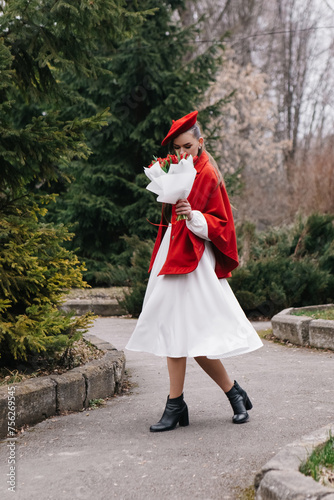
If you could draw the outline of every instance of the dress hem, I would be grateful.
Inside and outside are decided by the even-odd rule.
[[[126,350],[136,352],[143,352],[154,355],[160,357],[164,357],[179,358],[183,357],[190,358],[201,357],[203,356],[209,359],[223,359],[240,355],[247,354],[256,350],[264,346],[263,344],[255,347],[243,348],[236,349],[227,353],[221,354],[205,354],[201,353],[195,354],[169,354],[163,353],[165,354],[159,354],[155,352],[147,350],[131,348],[125,347]]]

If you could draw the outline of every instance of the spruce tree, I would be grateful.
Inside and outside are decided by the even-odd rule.
[[[157,7],[153,15],[148,17],[133,37],[118,44],[112,57],[107,58],[104,65],[106,73],[94,82],[88,82],[83,79],[67,80],[77,99],[76,115],[110,108],[110,119],[101,133],[92,134],[89,143],[93,153],[87,162],[77,162],[73,168],[64,170],[67,176],[72,176],[72,183],[57,203],[58,220],[73,224],[75,235],[73,246],[88,268],[85,276],[91,284],[108,285],[117,283],[118,275],[115,265],[130,264],[131,253],[127,247],[129,243],[123,236],[138,236],[141,240],[154,239],[157,228],[147,222],[159,223],[161,206],[155,201],[155,197],[145,189],[148,182],[142,169],[151,162],[153,155],[166,156],[168,150],[160,145],[173,120],[201,107],[204,93],[213,80],[220,61],[221,45],[210,46],[197,57],[192,59],[193,43],[199,32],[199,26],[183,29],[175,17],[175,9],[181,7],[183,2],[177,0],[157,2],[146,0],[140,3],[140,7],[146,10]],[[217,112],[218,106],[200,110],[199,121],[207,126],[209,117]],[[135,13],[135,3],[130,10]]]
[[[90,115],[63,119],[60,109],[72,106],[71,96],[66,94],[66,84],[60,79],[64,73],[91,78],[104,74],[104,58],[96,49],[101,40],[111,49],[121,38],[125,39],[148,12],[128,12],[125,8],[126,2],[122,0],[66,1],[12,0],[0,4],[0,180],[0,363],[7,366],[15,360],[26,359],[30,354],[61,350],[68,347],[81,335],[80,331],[89,322],[89,316],[75,320],[57,311],[62,295],[68,288],[85,286],[82,277],[83,266],[72,252],[64,248],[64,242],[71,237],[63,225],[57,227],[45,221],[45,205],[51,198],[41,194],[41,186],[58,178],[73,159],[87,158],[89,154],[85,133],[98,129],[105,123],[104,110]]]
[[[71,102],[59,77],[65,70],[73,75],[81,75],[93,79],[105,72],[103,68],[104,57],[96,51],[97,44],[107,44],[110,51],[114,50],[115,43],[129,36],[129,30],[141,21],[143,14],[139,12],[131,14],[124,8],[125,2],[121,0],[68,1],[13,0],[0,5],[1,50],[3,70],[6,81],[2,85],[1,101],[4,107],[1,119],[0,180],[2,190],[6,187],[13,189],[32,180],[49,179],[56,176],[62,163],[66,163],[74,157],[88,157],[83,133],[103,122],[100,116],[91,116],[71,117],[67,122],[59,118],[61,107],[70,107]]]

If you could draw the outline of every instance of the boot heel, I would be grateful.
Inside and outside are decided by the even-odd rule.
[[[248,395],[247,395],[246,391],[243,390],[236,381],[234,381],[234,385],[237,390],[242,397],[244,401],[244,403],[246,410],[248,410],[252,409],[253,406],[250,400]]]
[[[248,396],[247,397],[247,398],[245,402],[246,411],[247,410],[253,409],[252,408],[253,406]]]
[[[180,418],[179,422],[179,426],[184,427],[189,425],[189,421],[188,408],[186,407]]]

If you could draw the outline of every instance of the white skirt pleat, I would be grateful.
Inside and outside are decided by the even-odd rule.
[[[133,333],[126,347],[128,350],[152,353],[159,356],[178,357],[187,357],[206,356],[212,359],[218,359],[247,353],[257,349],[263,345],[258,335],[241,308],[226,279],[218,279],[215,273],[215,257],[212,249],[212,245],[209,241],[205,241],[205,251],[196,269],[192,273],[181,275],[158,275],[166,259],[170,241],[171,225],[165,234],[152,268],[143,304],[143,308]]]

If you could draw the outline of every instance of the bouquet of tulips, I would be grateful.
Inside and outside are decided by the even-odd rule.
[[[165,158],[155,158],[149,166],[144,168],[144,172],[151,182],[147,186],[148,190],[158,195],[157,201],[165,203],[175,204],[178,200],[187,198],[191,191],[196,174],[196,170],[193,163],[198,159],[186,153],[181,155],[178,153],[174,155],[169,155]],[[180,215],[177,220],[185,219],[187,217]]]

